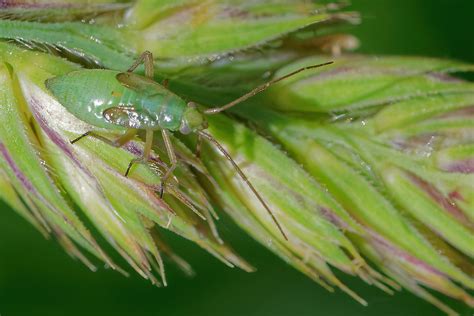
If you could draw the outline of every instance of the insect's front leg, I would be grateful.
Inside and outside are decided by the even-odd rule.
[[[149,78],[153,78],[154,76],[154,62],[152,53],[148,51],[144,51],[140,56],[135,62],[127,71],[129,72],[133,72],[137,67],[143,63],[144,63],[145,67],[145,76]]]
[[[196,148],[195,151],[195,156],[198,158],[200,158],[201,154],[202,144],[202,137],[199,133],[197,136]]]
[[[162,131],[162,135],[167,152],[171,164],[169,168],[161,179],[160,190],[160,197],[162,198],[164,193],[164,189],[166,182],[173,173],[177,165],[177,160],[168,131],[164,129]]]

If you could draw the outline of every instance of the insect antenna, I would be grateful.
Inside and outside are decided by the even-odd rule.
[[[274,79],[255,88],[246,94],[227,104],[220,107],[210,108],[204,111],[205,114],[211,115],[219,113],[228,109],[256,95],[257,94],[262,92],[272,85],[278,82],[288,78],[299,73],[303,71],[317,68],[332,64],[335,62],[331,61],[325,63],[314,65],[303,67],[281,77]]]
[[[269,207],[247,177],[240,168],[230,155],[218,141],[214,137],[207,133],[203,131],[198,131],[197,133],[204,138],[208,140],[217,147],[220,152],[226,157],[226,159],[230,161],[234,168],[240,176],[257,198],[264,207],[278,228],[285,240],[288,240],[288,238],[280,224],[273,213]]]

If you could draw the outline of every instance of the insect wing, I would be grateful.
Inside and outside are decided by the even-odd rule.
[[[156,126],[157,118],[152,116],[151,114],[144,110],[139,110],[133,107],[129,106],[118,106],[106,109],[103,113],[104,118],[110,123],[121,126],[134,129],[143,129],[152,128]]]

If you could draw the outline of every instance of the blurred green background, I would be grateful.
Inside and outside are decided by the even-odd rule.
[[[0,316],[115,315],[213,316],[218,315],[238,316],[375,315],[444,315],[433,307],[405,291],[391,297],[359,280],[340,275],[343,280],[365,298],[369,303],[368,307],[361,306],[344,294],[338,292],[331,294],[288,266],[242,233],[227,218],[220,222],[221,232],[241,254],[259,269],[257,273],[248,274],[238,270],[228,268],[200,249],[185,241],[169,236],[174,249],[192,264],[198,276],[192,278],[185,277],[169,263],[167,269],[169,284],[168,288],[156,288],[134,274],[127,278],[117,273],[103,269],[93,273],[81,264],[70,259],[56,242],[46,240],[4,204],[0,202]],[[362,13],[363,24],[350,30],[363,41],[359,52],[375,54],[399,54],[422,55],[453,58],[474,62],[474,44],[472,40],[474,9],[474,0],[353,0],[352,8]],[[448,302],[464,315],[472,315],[473,311],[455,302]]]

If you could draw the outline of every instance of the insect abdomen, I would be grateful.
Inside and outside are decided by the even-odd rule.
[[[158,84],[154,84],[143,91],[136,91],[121,84],[116,78],[119,72],[108,70],[81,70],[47,80],[46,85],[58,101],[70,112],[82,121],[101,128],[114,129],[136,128],[141,129],[161,129],[178,130],[186,104],[183,100]],[[111,112],[120,119],[112,120],[110,114],[107,119],[103,111],[121,107],[130,108],[122,114],[119,110]],[[128,124],[125,112],[138,115],[138,119],[132,124]]]
[[[47,88],[52,92],[55,97],[68,111],[81,120],[95,126],[110,129],[123,129],[123,127],[107,122],[103,116],[103,111],[112,107],[119,106],[124,96],[133,99],[134,92],[127,89],[118,82],[115,77],[118,72],[107,70],[85,70],[72,72],[68,74],[50,79],[46,81]]]

